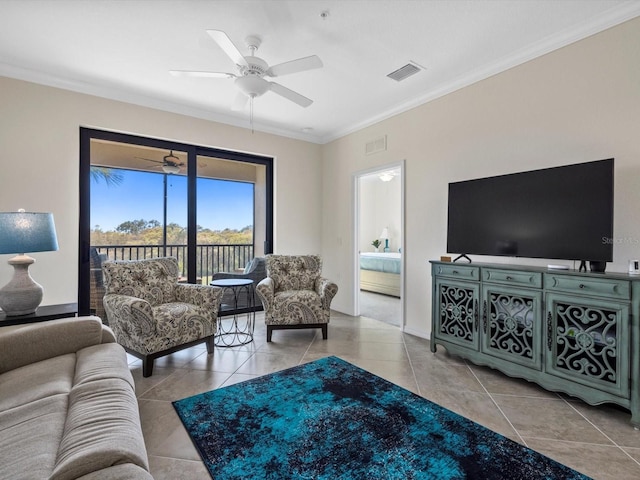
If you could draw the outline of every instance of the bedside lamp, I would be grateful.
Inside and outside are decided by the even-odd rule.
[[[384,252],[388,252],[390,251],[389,244],[389,234],[388,229],[386,226],[381,233],[379,238],[385,240],[385,243]]]
[[[10,282],[0,290],[0,307],[7,316],[25,315],[35,312],[42,300],[43,294],[43,288],[33,280],[28,271],[29,267],[36,260],[24,254],[27,253],[58,250],[58,245],[53,217],[52,213],[37,213],[21,211],[15,212],[0,212],[0,254],[18,254],[7,262],[14,267],[14,275]]]

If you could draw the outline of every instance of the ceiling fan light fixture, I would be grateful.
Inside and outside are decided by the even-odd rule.
[[[388,182],[394,179],[396,177],[395,176],[399,175],[399,171],[395,169],[394,170],[390,170],[382,172],[378,175],[379,179],[384,182]]]
[[[258,97],[262,95],[268,91],[270,87],[270,83],[258,76],[250,75],[246,75],[248,76],[238,77],[235,81],[236,85],[243,93],[252,98]]]
[[[180,172],[180,168],[178,165],[172,164],[164,164],[162,167],[163,171],[168,174],[176,174]]]

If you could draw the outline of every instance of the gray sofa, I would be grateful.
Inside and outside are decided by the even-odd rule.
[[[133,382],[124,350],[117,344],[111,330],[103,325],[99,317],[67,318],[23,326],[0,328],[0,479],[53,479],[57,480],[80,479],[84,480],[151,479]]]

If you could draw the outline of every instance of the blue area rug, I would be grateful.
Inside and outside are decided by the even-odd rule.
[[[586,480],[585,476],[511,440],[336,357],[328,357],[313,362],[174,402],[175,408],[214,479],[339,479],[343,480],[406,479],[527,479]]]

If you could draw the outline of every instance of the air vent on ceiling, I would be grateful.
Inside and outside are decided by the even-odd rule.
[[[385,151],[387,147],[386,135],[381,137],[374,140],[370,141],[365,144],[365,155],[369,155],[383,151]]]
[[[386,76],[397,81],[401,81],[421,71],[423,69],[416,64],[411,62],[394,71]]]

